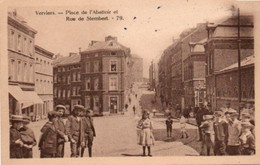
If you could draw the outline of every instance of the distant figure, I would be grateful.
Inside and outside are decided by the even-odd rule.
[[[166,121],[167,135],[167,137],[171,137],[172,135],[172,127],[173,121],[171,116],[169,115]]]
[[[203,132],[203,137],[202,148],[201,152],[205,151],[204,150],[204,145],[206,146],[207,150],[207,154],[209,157],[211,149],[214,153],[214,144],[215,140],[214,127],[214,121],[213,123],[214,116],[212,115],[204,115],[204,117],[205,121],[203,122],[202,123],[200,126]]]
[[[131,104],[131,97],[129,97],[129,98],[128,101],[129,99],[129,104]]]
[[[138,95],[136,93],[135,95],[136,99]]]
[[[128,108],[128,104],[126,102],[125,107],[126,112]]]
[[[181,138],[188,138],[189,137],[186,131],[186,125],[187,119],[183,116],[185,115],[181,115],[180,122],[181,134]]]
[[[134,116],[136,113],[136,109],[134,104],[133,108]]]

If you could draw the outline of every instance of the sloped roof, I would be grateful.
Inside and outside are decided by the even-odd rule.
[[[203,39],[198,42],[190,42],[190,44],[194,44],[195,45],[193,51],[194,52],[204,52],[205,50],[203,43],[205,43],[207,40],[207,38],[205,38]]]
[[[237,37],[238,33],[238,27],[237,29],[238,22],[238,18],[236,17],[232,17],[228,19],[217,25],[213,35],[215,37]],[[240,31],[240,36],[243,37],[252,37],[254,36],[253,31],[253,16],[241,16],[240,19],[240,26],[241,24]],[[243,25],[247,25],[246,27]]]
[[[114,51],[118,50],[122,50],[126,51],[130,53],[130,49],[124,46],[115,40],[111,40],[107,41],[98,41],[94,43],[92,44],[94,45],[88,46],[90,47],[86,50],[81,53],[84,53],[93,52],[103,50]]]
[[[248,57],[247,57],[242,60],[241,63],[241,67],[247,66],[251,65],[255,63],[255,56],[253,55]],[[238,68],[238,63],[235,63],[217,72],[221,72],[231,70],[237,68]]]
[[[80,55],[76,54],[76,55],[67,56],[58,58],[54,60],[53,65],[54,63],[54,66],[66,65],[70,64],[79,63],[80,61]]]

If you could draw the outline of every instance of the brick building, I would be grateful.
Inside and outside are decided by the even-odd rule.
[[[126,60],[130,55],[130,49],[122,45],[118,42],[116,37],[107,36],[104,41],[92,41],[87,50],[81,52],[81,63],[82,67],[81,69],[82,75],[81,79],[82,83],[82,103],[86,108],[89,107],[94,110],[94,114],[104,115],[113,114],[123,112],[126,85],[126,77],[125,73],[126,69]]]
[[[9,84],[8,88],[9,92],[9,114],[24,114],[33,118],[35,111],[35,104],[42,104],[43,102],[39,97],[35,91],[35,58],[34,41],[37,31],[28,25],[23,18],[16,14],[16,11],[8,12],[8,66]]]
[[[81,93],[81,88],[82,84],[81,79],[81,68],[80,57],[81,56],[76,53],[70,53],[69,56],[63,57],[59,56],[54,60],[53,75],[53,80],[54,86],[53,90],[54,100],[54,106],[58,105],[59,104],[65,105],[70,112],[72,110],[74,105],[78,104],[82,104]]]
[[[53,53],[37,45],[35,45],[35,90],[39,97],[43,100],[43,104],[39,104],[35,105],[35,115],[38,118],[42,119],[47,117],[48,110],[49,111],[53,110],[53,57]]]
[[[143,82],[143,58],[142,58],[139,56],[135,54],[131,54],[129,58],[128,56],[128,61],[127,65],[128,67],[128,71],[130,75],[129,74],[129,79],[131,83],[129,84],[132,84],[136,82],[136,83]]]
[[[206,102],[205,98],[206,94],[205,85],[205,56],[204,42],[206,42],[206,39],[204,39],[198,42],[190,42],[190,53],[188,57],[183,61],[184,75],[184,96],[185,106],[187,106],[198,107],[200,103]]]
[[[237,85],[238,81],[233,76],[238,74],[234,71],[227,73],[227,69],[225,73],[221,72],[226,68],[236,63],[237,63],[238,53],[237,35],[238,35],[238,17],[230,17],[221,23],[217,24],[208,24],[208,40],[205,46],[206,50],[206,61],[207,65],[206,70],[206,80],[207,96],[207,100],[212,103],[213,108],[217,108],[223,106],[227,102],[231,102],[231,107],[238,108],[238,103],[237,99],[238,95],[238,90]],[[252,16],[240,16],[241,34],[241,62],[247,57],[254,55],[254,43],[253,28],[254,28]],[[247,101],[247,96],[252,97],[252,92],[254,88],[252,89],[245,88],[246,85],[244,83],[248,81],[243,80],[244,74],[247,72],[243,70],[242,75],[242,101]],[[247,71],[251,76],[253,76],[252,68]],[[251,77],[249,85],[252,87],[253,78]],[[228,79],[233,81],[233,83],[227,83]],[[222,87],[218,87],[219,83],[224,85]],[[254,101],[251,97],[249,101]]]

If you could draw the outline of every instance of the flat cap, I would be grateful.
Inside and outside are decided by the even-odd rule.
[[[27,116],[23,115],[23,122],[28,123],[30,122],[30,118]]]
[[[74,108],[74,110],[85,110],[84,106],[80,105],[75,105]]]
[[[62,105],[57,105],[55,108],[55,110],[62,109],[66,110],[66,107]]]

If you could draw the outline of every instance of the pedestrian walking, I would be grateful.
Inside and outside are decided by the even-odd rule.
[[[133,108],[134,116],[136,113],[136,108],[134,104]]]
[[[181,134],[181,138],[188,138],[189,137],[187,132],[186,131],[186,124],[187,120],[182,113],[180,120],[180,124]]]
[[[56,122],[57,118],[59,115],[59,113],[55,111],[52,111],[48,112],[48,120],[42,128],[41,131],[42,134],[40,138],[38,146],[40,151],[40,158],[52,158],[57,157],[57,134],[58,136],[54,123]]]
[[[251,131],[253,126],[250,122],[246,121],[241,123],[242,127],[242,133],[240,137],[239,136],[240,142],[240,150],[242,155],[254,155],[255,153],[255,138]]]
[[[23,116],[17,115],[12,115],[10,118],[11,125],[10,130],[10,158],[23,158],[22,149],[22,148],[24,145],[24,144],[21,139],[21,135],[19,131],[23,126]]]
[[[135,94],[135,98],[137,99],[137,96],[139,95]]]
[[[96,137],[96,134],[94,126],[93,117],[92,118],[93,114],[93,111],[91,109],[87,109],[85,113],[85,116],[83,118],[83,124],[85,128],[84,127],[85,133],[85,147],[83,147],[81,151],[81,157],[83,157],[85,148],[86,147],[88,147],[88,151],[89,157],[92,157],[92,149],[94,137]]]
[[[151,120],[149,118],[149,112],[145,111],[142,115],[142,119],[138,122],[137,128],[141,129],[141,132],[139,133],[138,140],[138,144],[142,146],[143,148],[143,156],[146,156],[146,147],[148,150],[148,156],[152,156],[151,151],[151,146],[154,145],[155,140],[153,135],[152,130],[153,129]]]
[[[128,109],[128,104],[126,102],[125,107],[126,112]]]
[[[217,109],[215,112],[215,119],[216,119],[214,123],[215,140],[214,151],[215,155],[226,155],[226,149],[228,133],[228,125],[226,121],[226,120],[223,119],[223,113],[222,111]]]
[[[28,127],[28,125],[30,122],[30,118],[26,116],[23,116],[23,126],[19,131],[21,135],[21,139],[24,145],[22,148],[23,159],[24,158],[33,158],[33,153],[32,148],[37,144],[34,133],[32,129]]]
[[[81,118],[81,114],[84,109],[85,108],[81,105],[75,105],[73,110],[72,115],[69,116],[65,126],[66,130],[66,132],[71,143],[70,142],[71,152],[71,157],[78,157],[82,154],[80,154],[81,150],[81,147],[84,146],[85,141],[84,136],[85,135],[84,130],[82,125],[83,125]]]
[[[205,110],[203,106],[203,104],[199,104],[199,108],[197,109],[196,116],[196,120],[199,132],[199,141],[203,140],[202,139],[202,132],[201,127],[200,127],[203,120],[203,116],[205,115]]]
[[[129,97],[128,100],[129,100],[129,104],[131,104],[131,97]]]
[[[230,155],[240,155],[240,151],[239,148],[240,143],[239,138],[241,134],[241,123],[238,119],[237,121],[238,115],[238,114],[236,110],[232,110],[232,109],[228,111],[227,110],[228,130],[228,138],[227,153]]]
[[[57,105],[55,109],[58,113],[59,111],[59,116],[57,117],[57,121],[54,122],[56,123],[54,123],[58,134],[57,141],[58,145],[57,143],[57,157],[64,157],[64,150],[65,142],[69,141],[68,140],[68,136],[66,134],[65,123],[63,118],[65,113],[66,107],[62,105]]]
[[[167,137],[171,137],[172,135],[172,127],[173,121],[171,116],[169,115],[166,121],[166,127],[167,133]]]

